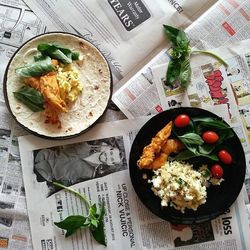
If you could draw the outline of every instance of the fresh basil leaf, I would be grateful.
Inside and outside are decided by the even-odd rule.
[[[79,52],[72,52],[72,60],[79,60],[80,54]]]
[[[170,60],[172,61],[169,61],[167,72],[166,79],[166,84],[171,86],[178,78],[180,72],[180,68],[179,61],[175,60]]]
[[[46,56],[42,55],[43,54],[39,54],[34,56],[34,60],[35,62],[46,59]]]
[[[178,160],[186,160],[197,157],[203,157],[208,158],[214,161],[218,161],[218,157],[214,154],[202,154],[197,152],[195,153],[192,152],[187,149],[188,150],[184,150],[180,152],[180,153],[175,156],[175,159]]]
[[[215,148],[215,145],[203,144],[204,145],[199,145],[198,148],[199,153],[204,155],[204,154],[206,155],[212,153],[212,152]]]
[[[22,77],[26,77],[39,76],[43,75],[54,70],[54,67],[51,62],[51,58],[47,56],[48,57],[44,57],[44,59],[39,60],[34,62],[34,63],[27,64],[24,66],[20,67],[15,70],[17,74],[18,75]]]
[[[176,45],[177,43],[176,39],[179,32],[179,29],[173,27],[168,25],[163,25],[165,33],[166,34],[168,39],[174,44],[172,45]]]
[[[43,44],[38,44],[37,49],[39,51],[43,54],[47,51],[51,49],[52,49],[52,45],[47,43],[41,43]],[[53,45],[53,50],[55,48]]]
[[[217,156],[214,154],[201,154],[198,156],[201,156],[207,158],[208,158],[214,161],[218,161],[219,160]]]
[[[192,53],[204,53],[211,56],[215,58],[221,62],[227,67],[228,66],[226,62],[221,58],[213,53],[212,53],[208,51],[202,51],[200,50],[192,51],[189,45],[189,40],[184,31],[170,26],[168,25],[163,25],[164,29],[164,31],[167,37],[172,43],[172,47],[173,49],[171,53],[171,60],[175,59],[179,60],[179,64],[174,63],[174,65],[178,66],[182,66],[182,69],[178,69],[179,74],[180,73],[177,77],[183,88],[187,88],[187,86],[190,82],[191,73],[190,62],[190,57]],[[172,86],[173,82],[173,80],[167,83]],[[170,72],[166,74],[170,77]],[[172,74],[175,78],[176,78],[176,74]]]
[[[103,220],[105,211],[104,207],[104,203],[102,203],[102,204],[99,211],[98,218],[99,222],[97,227],[96,228],[92,228],[91,226],[91,232],[92,236],[96,239],[95,240],[101,244],[106,246],[107,244],[106,245],[106,240],[104,230],[104,225]]]
[[[184,31],[180,30],[179,31],[176,38],[176,45],[181,48],[183,52],[188,52],[189,46],[189,40],[186,35]]]
[[[50,57],[54,59],[56,59],[60,61],[65,64],[69,64],[72,63],[71,54],[70,55],[68,54],[69,55],[64,54],[61,50],[57,49],[55,50],[50,53]]]
[[[105,206],[104,202],[102,202],[99,208],[99,212],[96,214],[98,214],[98,218],[100,221],[103,217],[105,213],[105,209],[104,204]]]
[[[191,158],[193,158],[197,156],[198,155],[188,150],[184,150],[182,151],[174,157],[176,161],[177,160],[187,160]]]
[[[216,120],[218,120],[218,119],[210,117],[192,117],[193,122],[212,122]]]
[[[201,121],[200,126],[208,128],[223,129],[230,129],[230,126],[229,126],[223,122],[222,121],[214,120],[215,121],[206,122],[202,122]]]
[[[185,143],[186,148],[190,151],[195,154],[197,154],[198,150],[198,145]]]
[[[187,59],[181,63],[181,66],[179,76],[179,81],[182,87],[182,88],[186,89],[191,80],[191,70],[190,63],[189,59]]]
[[[229,130],[221,130],[219,134],[220,135],[219,137],[219,141],[218,139],[217,145],[218,145],[231,138],[234,137],[234,134],[232,130],[230,129],[231,130],[227,129]]]
[[[177,137],[185,144],[196,145],[200,145],[204,143],[203,139],[200,137],[201,136],[195,133],[187,133],[185,134]]]
[[[38,51],[39,51],[44,55],[50,56],[51,58],[59,60],[63,63],[66,64],[72,63],[72,60],[78,60],[79,58],[79,52],[75,52],[69,49],[56,44],[39,44],[37,47]]]
[[[97,209],[96,204],[94,204],[90,207],[89,211],[92,216],[92,214],[95,215],[97,211]]]
[[[28,107],[34,112],[36,112],[40,111],[44,109],[44,99],[41,93],[33,88],[32,88],[28,86],[24,86],[17,91],[18,92],[13,92],[14,95],[16,99],[17,99],[23,103]]]
[[[53,43],[42,43],[37,46],[38,51],[39,51],[44,55],[50,55],[50,53],[54,52],[56,50],[61,50],[65,55],[69,55],[73,52],[70,49],[66,48],[63,47],[57,44]]]
[[[54,224],[58,227],[62,229],[67,230],[65,237],[67,237],[71,235],[77,230],[82,227],[86,227],[86,225],[85,223],[87,218],[83,216],[77,215],[71,215],[73,216],[68,216],[67,218],[60,222],[54,222]]]
[[[91,221],[91,226],[95,227],[96,229],[98,226],[98,220],[92,218]]]
[[[65,186],[62,184],[57,182],[53,182],[54,185],[58,187],[63,188],[68,191],[73,193],[77,196],[85,203],[88,208],[88,216],[86,217],[78,215],[75,215],[67,217],[64,221],[60,222],[55,222],[54,224],[59,227],[63,229],[67,230],[65,237],[66,236],[67,237],[71,235],[79,228],[89,228],[91,233],[97,242],[98,242],[106,246],[106,240],[104,230],[104,224],[103,220],[105,212],[104,203],[103,201],[100,206],[98,212],[96,205],[91,205],[84,195],[83,195],[77,191],[70,187]]]

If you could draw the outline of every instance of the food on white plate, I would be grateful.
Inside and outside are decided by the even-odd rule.
[[[6,95],[8,106],[16,120],[25,127],[38,134],[53,137],[61,137],[79,134],[93,124],[105,111],[111,95],[111,73],[107,62],[99,50],[89,42],[75,35],[64,33],[48,33],[33,39],[22,46],[14,56],[9,65],[5,80]]]
[[[219,185],[224,180],[222,179],[215,181],[212,177],[207,165],[202,165],[196,171],[193,167],[193,165],[183,161],[167,161],[160,169],[154,170],[154,174],[151,180],[147,181],[152,184],[152,190],[156,196],[158,196],[161,200],[161,205],[164,207],[171,206],[185,214],[185,209],[197,210],[200,205],[206,203],[207,193],[207,187],[209,187],[210,183],[213,185]]]

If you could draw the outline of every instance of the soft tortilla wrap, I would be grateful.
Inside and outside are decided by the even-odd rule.
[[[7,73],[5,76],[5,83],[7,102],[8,107],[17,121],[30,131],[41,136],[57,138],[78,135],[95,123],[100,116],[104,113],[111,95],[111,73],[107,61],[97,48],[85,40],[77,36],[64,33],[49,33],[36,37],[25,44],[19,49],[10,62]],[[79,61],[73,61],[74,66],[78,69],[83,87],[82,93],[74,104],[70,107],[68,113],[60,113],[61,128],[52,124],[47,124],[44,122],[45,118],[42,112],[34,112],[14,97],[13,93],[21,88],[24,84],[21,78],[16,75],[15,69],[24,65],[29,61],[33,59],[34,53],[38,44],[42,43],[56,43],[64,47],[77,51],[79,51],[83,59]]]

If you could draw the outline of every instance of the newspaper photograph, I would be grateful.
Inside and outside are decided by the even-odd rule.
[[[99,124],[83,136],[67,141],[56,141],[50,142],[30,135],[19,137],[20,152],[31,228],[34,249],[48,249],[48,245],[52,249],[92,249],[172,249],[176,247],[183,247],[189,249],[196,245],[204,249],[209,248],[232,249],[247,249],[249,228],[243,221],[247,220],[247,213],[242,192],[234,204],[222,215],[211,221],[200,224],[187,225],[171,224],[153,215],[140,201],[134,191],[130,179],[128,167],[129,153],[133,139],[140,127],[150,118],[142,116],[140,119],[128,120]],[[93,204],[104,200],[105,208],[104,222],[107,244],[106,248],[95,242],[87,229],[81,229],[71,237],[65,238],[65,231],[58,228],[53,224],[70,215],[86,213],[86,209],[74,195],[64,190],[59,191],[51,183],[51,179],[68,185],[86,195]],[[104,148],[99,152],[98,147]],[[105,130],[105,136],[101,131]],[[92,152],[89,148],[94,148]]]

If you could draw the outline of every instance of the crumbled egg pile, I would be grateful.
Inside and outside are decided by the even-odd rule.
[[[154,175],[150,181],[148,182],[152,183],[152,189],[155,195],[161,198],[161,206],[172,206],[176,209],[184,213],[186,208],[190,209],[197,210],[198,207],[206,202],[207,193],[206,188],[211,180],[211,175],[206,165],[201,166],[198,171],[194,170],[192,165],[188,163],[184,162],[172,161],[173,162],[167,161],[165,165],[158,169],[154,171]],[[219,185],[222,179],[214,183],[210,182],[214,185]]]
[[[57,70],[57,79],[60,90],[60,94],[61,98],[67,102],[74,102],[81,93],[83,89],[83,86],[80,81],[80,78],[78,70],[73,66],[70,64],[62,67],[58,65]]]

